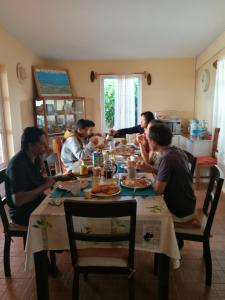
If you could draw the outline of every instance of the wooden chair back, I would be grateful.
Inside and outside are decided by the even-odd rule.
[[[77,249],[76,245],[76,241],[81,241],[101,243],[106,242],[116,242],[127,241],[129,242],[128,257],[128,264],[131,269],[134,265],[135,232],[136,228],[136,208],[137,204],[135,199],[131,200],[117,201],[81,201],[65,200],[64,204],[66,220],[72,260],[72,264],[76,265],[78,257]],[[115,233],[109,233],[105,234],[78,232],[74,227],[74,223],[76,224],[76,217],[95,218],[112,218],[129,217],[130,221],[129,224],[129,228],[125,232]],[[73,224],[73,218],[75,219]]]
[[[62,173],[61,168],[60,161],[59,163],[58,157],[56,153],[52,153],[54,154],[49,155],[44,162],[45,169],[47,176],[52,176],[56,175],[60,173],[60,174]]]
[[[223,173],[219,168],[219,167],[215,165],[210,168],[210,179],[203,207],[203,212],[206,217],[207,215],[207,222],[203,233],[209,236],[218,204],[218,202],[220,197],[223,184],[224,180]]]
[[[215,158],[215,153],[219,152],[218,151],[217,147],[218,145],[218,140],[219,136],[220,128],[215,128],[214,133],[213,139],[212,150],[212,157]]]
[[[194,156],[189,152],[185,150],[183,150],[185,153],[188,159],[190,167],[190,170],[192,177],[193,178],[195,170],[196,165],[197,157]]]
[[[0,195],[0,214],[4,230],[5,233],[7,233],[9,228],[9,223],[7,215],[5,209],[6,202],[6,198],[5,196],[1,197]],[[2,169],[0,172],[0,184],[5,183],[7,179],[6,174],[6,169]]]
[[[52,139],[52,143],[53,151],[57,156],[60,167],[60,172],[63,173],[66,171],[61,160],[61,153],[63,142],[63,138],[59,137],[57,137]]]

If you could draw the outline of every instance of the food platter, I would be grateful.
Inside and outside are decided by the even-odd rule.
[[[116,195],[120,194],[121,190],[120,190],[118,192],[111,194],[107,194],[102,192],[96,193],[91,194],[94,196],[103,198],[116,196]]]
[[[125,179],[121,181],[121,186],[132,189],[143,189],[147,188],[151,186],[151,181],[146,178],[138,178],[134,179]]]
[[[57,188],[62,189],[60,190],[71,191],[70,185],[71,187],[71,181],[64,181],[60,182],[57,186]],[[86,180],[82,180],[80,181],[81,187],[81,189],[86,189],[84,188],[88,187],[88,181]]]
[[[134,150],[133,148],[121,147],[122,148],[117,148],[116,150],[117,154],[124,156],[130,156],[134,154]]]
[[[111,197],[119,194],[121,191],[120,187],[119,187],[115,185],[100,185],[92,189],[92,195],[98,197]]]

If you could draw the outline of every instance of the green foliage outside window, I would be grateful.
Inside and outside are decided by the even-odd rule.
[[[114,125],[114,116],[115,106],[114,108],[115,102],[115,83],[116,85],[115,79],[105,79],[104,82],[104,90],[105,108],[105,119],[107,128],[112,128]]]
[[[113,128],[114,126],[114,121],[115,103],[115,99],[116,79],[110,78],[106,78],[108,79],[104,79],[104,89],[105,113],[105,117],[106,127],[109,128]],[[137,114],[138,108],[138,102],[139,86],[139,82],[138,78],[134,78],[135,98],[135,105],[136,109],[135,120],[135,125],[137,125],[139,117]]]

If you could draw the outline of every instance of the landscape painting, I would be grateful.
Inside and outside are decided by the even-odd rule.
[[[39,97],[44,96],[72,96],[72,91],[67,70],[61,69],[41,68],[35,67],[33,68],[34,72],[35,82],[37,87],[38,95]]]

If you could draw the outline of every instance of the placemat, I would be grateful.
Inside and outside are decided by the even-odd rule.
[[[151,186],[145,189],[136,189],[135,193],[134,190],[135,189],[132,189],[124,187],[121,186],[121,191],[119,195],[117,196],[155,196],[156,194]],[[51,198],[61,198],[70,197],[74,196],[70,192],[59,188],[55,188],[55,189],[51,194]],[[83,190],[81,190],[79,195],[80,197],[84,197],[84,193]],[[91,183],[90,181],[87,188],[89,188],[91,187]]]

